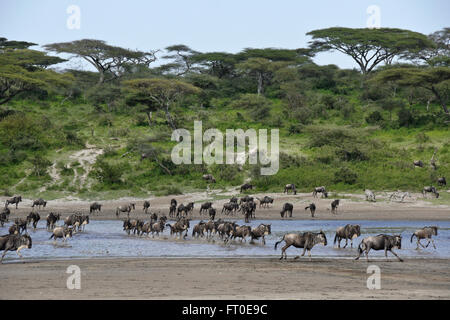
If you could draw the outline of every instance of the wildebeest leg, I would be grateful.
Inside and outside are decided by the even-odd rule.
[[[262,241],[264,245],[266,244],[264,235],[263,234],[262,239],[264,241]]]
[[[399,260],[399,261],[403,262],[403,261],[392,249],[390,250],[389,251],[396,256]]]
[[[418,241],[417,241],[419,245],[420,243],[420,246],[424,247],[422,248],[427,248],[421,243],[419,237],[418,239],[417,237]]]
[[[287,259],[286,249],[291,246],[290,244],[286,244],[282,249],[282,251],[280,259],[281,261],[283,258],[283,254],[284,256],[284,258]]]
[[[433,245],[434,249],[436,249],[436,247],[433,239],[431,239],[431,241]]]
[[[345,244],[343,248],[345,249],[348,244],[348,238],[345,238]]]

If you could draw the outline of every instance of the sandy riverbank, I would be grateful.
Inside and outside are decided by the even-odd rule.
[[[0,287],[0,299],[450,299],[450,277],[449,260],[437,260],[411,259],[402,263],[391,259],[389,263],[382,259],[374,259],[370,262],[342,259],[336,260],[323,258],[280,261],[275,258],[206,258],[198,259],[170,258],[148,258],[136,259],[121,258],[117,259],[106,259],[42,261],[19,263],[11,263],[0,265],[2,279]],[[66,268],[73,263],[81,268],[81,290],[69,290],[66,286],[67,277]],[[373,264],[381,268],[381,290],[367,290],[367,266]]]

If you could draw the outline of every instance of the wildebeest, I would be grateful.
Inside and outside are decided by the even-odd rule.
[[[194,237],[198,238],[199,236],[204,237],[204,233],[206,226],[206,224],[202,219],[198,224],[194,225],[192,233],[192,237]]]
[[[319,186],[321,187],[315,187],[313,193],[313,197],[317,197],[317,194],[320,193],[326,198],[328,197],[328,192],[327,192],[325,187],[323,186]]]
[[[88,223],[89,225],[89,216],[87,215],[82,215],[80,221],[80,225],[78,226],[78,230],[80,231],[84,231],[85,229],[85,227]]]
[[[40,220],[40,216],[39,213],[35,212],[30,212],[28,216],[27,215],[27,220],[28,224],[32,223],[34,229],[36,229],[38,221]]]
[[[414,237],[418,238],[417,239],[417,248],[415,249],[419,249],[419,245],[425,248],[430,244],[430,240],[432,243],[434,248],[436,249],[436,247],[432,238],[432,235],[436,235],[438,234],[437,229],[438,231],[438,226],[427,226],[414,232],[411,237],[411,244]],[[427,239],[428,241],[426,246],[425,246],[419,241],[422,239]]]
[[[21,235],[17,234],[13,234],[11,235],[5,235],[0,237],[0,251],[4,251],[1,258],[0,263],[2,263],[3,259],[7,252],[8,251],[16,251],[17,255],[21,258],[22,258],[22,254],[21,256],[20,251],[24,248],[32,249],[32,241],[31,237],[27,234]]]
[[[72,214],[70,215],[64,219],[64,225],[68,227],[70,226],[74,228],[74,231],[78,230],[77,229],[81,224],[81,215],[79,214]]]
[[[280,211],[280,214],[283,219],[284,217],[284,216],[288,217],[288,213],[290,218],[291,216],[292,218],[293,210],[293,204],[289,203],[285,203],[282,208],[282,211]]]
[[[172,203],[169,208],[169,217],[174,217],[176,213],[177,207],[176,203]]]
[[[361,225],[356,225],[348,224],[343,227],[341,227],[337,228],[336,233],[334,240],[334,244],[338,243],[338,248],[340,248],[340,243],[342,239],[345,239],[345,244],[343,248],[345,248],[348,244],[348,239],[352,240],[351,241],[351,248],[353,245],[353,239],[354,239],[361,235],[360,226]]]
[[[411,198],[411,196],[409,192],[405,192],[397,191],[390,195],[389,200],[390,202],[393,199],[400,199],[400,202],[403,202],[405,197],[407,197]]]
[[[337,199],[331,202],[331,211],[333,214],[337,213],[337,211],[340,201],[341,200]]]
[[[313,203],[312,202],[309,206],[305,207],[305,210],[310,209],[311,215],[313,218],[316,210],[316,205]]]
[[[179,218],[181,213],[181,216],[187,215],[188,213],[188,209],[184,204],[180,204],[177,209],[176,217]],[[183,213],[184,211],[184,215]]]
[[[166,219],[163,217],[161,217],[159,221],[152,224],[151,223],[151,227],[152,237],[154,237],[154,233],[156,232],[157,236],[164,231]]]
[[[300,256],[304,256],[305,252],[308,251],[309,258],[311,259],[311,249],[317,244],[322,243],[325,247],[327,244],[327,239],[325,234],[322,230],[318,233],[309,232],[301,233],[293,233],[285,234],[281,240],[275,243],[274,249],[276,250],[278,244],[285,241],[285,245],[282,249],[280,260],[283,258],[287,259],[286,249],[291,246],[298,248],[303,248],[303,252]],[[294,259],[300,258],[297,255]]]
[[[251,236],[250,235],[251,231],[251,227],[247,225],[243,225],[241,226],[237,226],[234,231],[232,237],[233,240],[237,238],[241,238],[241,243],[243,239],[245,243],[246,241],[245,237]]]
[[[237,203],[233,202],[228,202],[223,205],[223,209],[222,209],[221,213],[224,213],[224,210],[226,215],[227,215],[233,212],[234,213],[239,209],[239,205]]]
[[[199,213],[202,214],[204,212],[208,212],[208,211],[212,206],[212,202],[205,202],[207,203],[203,203],[201,206]]]
[[[238,198],[233,196],[230,200],[229,202],[234,203],[238,203]]]
[[[23,231],[27,232],[27,218],[16,218],[14,222],[18,227],[19,229],[19,233],[22,233]]]
[[[9,204],[14,204],[16,205],[16,209],[18,208],[18,204],[22,201],[22,197],[20,196],[14,196],[14,197],[7,199],[5,203],[5,207],[8,207]]]
[[[74,230],[70,227],[65,226],[63,227],[58,227],[54,228],[52,234],[49,239],[55,238],[55,242],[57,238],[62,238],[64,243],[68,237],[72,237],[73,231]]]
[[[8,222],[9,220],[10,210],[7,208],[3,208],[1,212],[0,213],[0,226],[3,227],[5,222]]]
[[[116,216],[118,217],[121,211],[122,212],[127,212],[127,215],[128,217],[131,211],[131,210],[135,210],[135,203],[130,203],[127,205],[123,205],[116,208]]]
[[[422,167],[420,168],[424,167],[423,161],[419,160],[415,160],[413,161],[414,167]]]
[[[268,196],[264,196],[264,198],[262,199],[256,198],[260,201],[259,206],[261,209],[261,205],[262,206],[267,208],[269,204],[273,204],[274,199]]]
[[[149,207],[150,209],[150,202],[146,200],[145,202],[144,200],[143,206],[143,210],[145,213],[146,215],[148,212]]]
[[[358,247],[358,255],[354,260],[358,260],[365,250],[366,255],[366,259],[368,262],[368,254],[371,249],[376,250],[385,250],[385,256],[387,259],[387,251],[389,251],[397,257],[400,261],[404,261],[391,249],[396,248],[401,249],[401,242],[402,238],[401,235],[390,235],[380,234],[376,236],[371,236],[364,238],[361,242]]]
[[[250,202],[245,202],[241,207],[240,209],[244,215],[245,219],[245,222],[248,223],[250,219],[250,218],[254,217],[256,209],[256,203],[252,201],[248,201]]]
[[[212,208],[210,208],[208,213],[209,213],[210,220],[214,220],[215,218],[216,213],[216,209],[215,209],[211,207]]]
[[[19,234],[20,232],[20,227],[16,224],[14,224],[10,226],[8,230],[9,234]]]
[[[293,191],[294,195],[298,194],[297,193],[295,184],[286,184],[283,192],[284,193],[288,194],[290,192],[288,191]]]
[[[102,205],[97,202],[95,202],[90,205],[90,213],[95,213],[96,211],[100,212],[101,210]]]
[[[228,242],[233,235],[236,227],[237,227],[236,222],[224,221],[217,226],[217,232],[222,240],[225,242]]]
[[[250,233],[251,239],[251,241],[249,242],[253,243],[253,240],[258,239],[262,237],[262,243],[265,244],[265,235],[267,235],[271,234],[271,224],[261,224],[257,227],[252,229]]]
[[[217,228],[222,222],[223,224],[223,220],[220,219],[216,221],[210,220],[205,224],[205,231],[208,239],[209,238],[213,235],[211,234],[213,234],[217,232]]]
[[[437,199],[439,196],[439,194],[434,186],[425,186],[422,191],[423,196],[425,197],[427,193],[433,193]]]
[[[375,196],[374,192],[368,189],[366,189],[365,192],[366,201],[376,202]]]
[[[212,183],[216,183],[216,181],[212,174],[206,174],[202,176],[203,179],[207,181]]]
[[[437,179],[437,182],[439,186],[446,186],[446,181],[445,177],[441,177]]]
[[[53,230],[57,221],[60,220],[60,214],[54,214],[52,211],[51,213],[47,215],[47,230]]]
[[[242,193],[244,191],[251,189],[253,189],[253,185],[248,183],[244,183],[246,184],[241,185],[240,189],[240,193]]]
[[[41,206],[46,207],[47,201],[46,201],[41,198],[38,199],[33,201],[33,203],[31,207],[35,208],[33,207],[37,206],[39,209],[40,211],[41,207]]]
[[[185,234],[183,237],[184,240],[187,236],[187,232],[190,226],[189,219],[188,219],[185,217],[180,217],[175,223],[171,224],[166,224],[167,227],[168,225],[171,229],[171,235],[173,234],[177,235],[177,233],[179,233],[181,238],[182,233],[185,232]]]

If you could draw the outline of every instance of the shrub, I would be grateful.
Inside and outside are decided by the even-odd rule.
[[[347,184],[352,184],[356,183],[358,177],[356,173],[347,167],[341,167],[339,170],[334,173],[334,181],[335,183],[339,183],[341,182]]]

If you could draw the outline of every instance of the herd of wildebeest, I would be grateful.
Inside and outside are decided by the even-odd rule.
[[[143,211],[151,217],[149,221],[130,218],[130,213],[136,209],[136,203],[133,202],[116,207],[115,214],[119,220],[121,213],[126,213],[127,217],[123,221],[123,230],[129,235],[144,236],[160,236],[166,228],[170,229],[170,236],[185,240],[188,235],[195,203],[178,204],[176,199],[172,199],[169,208],[169,217],[160,213],[150,211],[150,201],[144,201],[142,207]],[[253,228],[248,225],[239,225],[234,221],[226,221],[221,218],[216,219],[217,212],[211,201],[200,204],[199,214],[210,217],[207,221],[202,220],[192,227],[192,238],[203,238],[209,241],[215,237],[224,243],[228,243],[237,239],[245,242],[248,237],[251,243],[259,239],[265,246],[265,236],[271,234],[271,225],[262,223],[258,226]],[[21,258],[20,250],[32,247],[32,240],[27,230],[27,226],[31,225],[35,230],[42,216],[34,209],[46,208],[48,202],[40,198],[32,202],[32,210],[26,218],[15,218],[14,222],[9,228],[9,234],[0,236],[0,251],[3,251],[1,262],[8,251],[16,251]],[[64,242],[75,233],[83,232],[89,221],[89,215],[101,211],[102,204],[95,202],[90,205],[88,214],[74,213],[62,219],[61,214],[52,212],[48,213],[46,219],[46,228],[51,235],[49,239],[56,239],[61,238]],[[245,224],[256,218],[257,200],[260,209],[268,208],[274,204],[274,198],[267,196],[260,198],[247,195],[239,199],[233,196],[229,201],[224,204],[220,213],[224,217],[232,218],[239,214],[243,216]],[[275,250],[280,242],[286,242],[281,251],[281,259],[287,258],[286,249],[291,246],[298,248],[303,248],[302,257],[307,252],[311,258],[311,249],[317,244],[327,245],[327,239],[324,232],[307,232],[284,234],[281,240],[275,243]],[[365,253],[367,261],[369,250],[384,250],[386,258],[388,250],[401,261],[403,261],[393,250],[393,248],[401,249],[402,235],[379,234],[375,236],[368,236],[361,241],[358,247],[358,255],[355,259],[359,259],[361,255]],[[352,249],[354,239],[361,235],[361,226],[348,224],[337,229],[333,243],[340,249],[341,240],[346,240],[343,249],[347,247],[349,239]],[[432,236],[437,234],[438,226],[427,226],[414,232],[411,237],[411,243],[416,236],[417,247],[427,248],[431,242],[435,246]],[[0,214],[0,226],[4,227],[5,222],[9,222],[10,209],[9,205],[15,205],[16,210],[22,200],[22,196],[16,196],[6,200],[5,205]],[[280,212],[281,218],[292,218],[294,207],[292,203],[284,203]],[[327,198],[329,193],[323,185],[313,189],[313,197],[321,196]],[[397,191],[390,195],[389,200],[394,198],[403,201],[405,197],[410,197],[410,193]],[[423,196],[430,192],[438,198],[439,194],[434,186],[423,188]],[[297,193],[295,184],[287,184],[284,189],[284,193]],[[376,201],[374,192],[365,189],[365,197],[367,201]],[[340,200],[336,199],[331,202],[331,213],[336,215]],[[314,217],[316,209],[314,202],[304,208]],[[247,183],[240,187],[241,193],[254,187]],[[59,220],[64,220],[64,225],[56,225]],[[428,242],[424,245],[419,241],[425,238]],[[446,185],[445,178],[438,183]],[[167,223],[170,218],[173,223]]]

